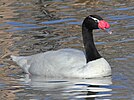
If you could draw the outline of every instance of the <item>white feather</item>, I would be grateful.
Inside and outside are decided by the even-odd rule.
[[[90,18],[91,18],[95,21],[99,22],[99,19],[95,18],[90,16]]]
[[[111,75],[111,69],[107,61],[103,58],[98,59],[93,61],[91,61],[87,63],[86,62],[85,54],[82,51],[74,49],[59,49],[61,50],[54,51],[50,51],[43,53],[32,55],[33,56],[21,57],[11,56],[12,60],[16,62],[26,73],[29,73],[35,75],[39,75],[49,77],[71,77],[88,78],[101,77]]]

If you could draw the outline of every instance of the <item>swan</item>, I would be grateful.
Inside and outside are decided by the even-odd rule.
[[[103,77],[111,75],[111,68],[108,62],[100,55],[95,46],[93,36],[93,30],[96,29],[101,29],[106,31],[111,34],[111,31],[109,31],[110,26],[109,23],[102,19],[100,16],[96,15],[88,15],[84,20],[82,24],[82,30],[83,42],[85,50],[85,54],[83,51],[75,49],[69,48],[61,49],[54,51],[49,51],[42,53],[37,54],[29,56],[17,56],[11,55],[12,60],[18,64],[24,71],[24,72],[29,74],[32,75],[50,77],[63,77],[86,78],[90,78]]]

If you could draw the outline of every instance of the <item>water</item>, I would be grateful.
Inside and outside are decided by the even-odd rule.
[[[133,44],[134,38],[134,31],[133,27],[134,17],[133,12],[134,14],[134,0],[128,0],[124,1],[120,0],[75,0],[35,0],[2,0],[0,3],[0,68],[0,100],[15,100],[13,99],[21,100],[134,100],[134,77],[133,79],[134,71],[134,48]],[[50,50],[55,50],[68,47],[83,50],[83,47],[81,35],[81,24],[83,19],[90,14],[97,14],[101,16],[110,23],[113,31],[113,34],[110,35],[100,30],[96,30],[94,35],[97,47],[99,51],[108,61],[112,67],[112,76],[103,78],[89,79],[53,79],[42,77],[30,76],[23,74],[21,69],[9,59],[11,54],[25,55],[29,55]]]

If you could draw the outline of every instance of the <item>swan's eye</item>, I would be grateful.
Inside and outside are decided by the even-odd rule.
[[[98,23],[100,21],[96,18],[92,17],[89,18],[91,18],[96,22]]]
[[[98,22],[100,21],[96,19],[93,21]]]

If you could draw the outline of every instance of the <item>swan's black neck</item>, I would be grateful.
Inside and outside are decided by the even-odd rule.
[[[93,34],[93,29],[88,29],[83,23],[82,28],[83,41],[84,45],[86,54],[87,64],[90,60],[91,61],[101,58],[101,56],[97,50],[94,43]]]

